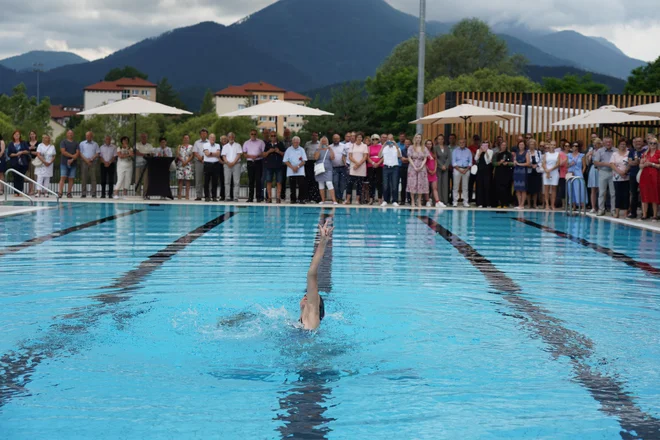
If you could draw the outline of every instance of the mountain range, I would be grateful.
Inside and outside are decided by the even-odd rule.
[[[209,22],[172,30],[154,38],[148,38],[99,60],[57,67],[41,74],[41,94],[50,96],[53,103],[73,105],[82,103],[84,87],[101,80],[110,69],[130,65],[148,74],[150,80],[156,82],[166,76],[190,108],[197,109],[206,88],[218,90],[227,86],[262,80],[290,90],[303,91],[352,80],[363,80],[372,74],[396,45],[416,35],[418,31],[418,18],[395,9],[384,0],[281,0],[230,26]],[[572,31],[552,32],[532,32],[513,24],[509,28],[500,26],[496,30],[509,46],[510,52],[524,55],[530,62],[529,71],[542,76],[562,76],[566,73],[593,72],[609,76],[605,82],[619,85],[632,69],[645,63],[628,57],[607,40],[588,37]],[[29,71],[18,71],[4,67],[0,61],[0,93],[8,93],[18,82],[24,82],[33,95],[36,91],[36,73]],[[431,21],[427,23],[427,34],[436,35],[448,32],[452,24]]]
[[[85,63],[89,60],[70,52],[52,51],[31,51],[29,52],[0,60],[0,65],[13,70],[18,71],[33,70],[36,64],[42,64],[38,67],[43,71],[48,71],[58,67],[75,64]]]

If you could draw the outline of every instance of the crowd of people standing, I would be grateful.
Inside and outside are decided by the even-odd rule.
[[[217,201],[237,201],[244,159],[248,182],[248,202],[283,202],[288,182],[291,203],[371,204],[399,206],[407,203],[414,207],[476,206],[555,210],[570,203],[577,209],[589,207],[592,213],[603,216],[608,210],[616,217],[637,218],[641,199],[642,219],[657,218],[660,199],[660,155],[657,138],[651,133],[644,138],[620,139],[616,149],[610,137],[599,138],[594,132],[588,146],[565,139],[538,141],[531,135],[520,136],[511,148],[501,136],[492,141],[474,136],[471,144],[451,133],[446,143],[443,135],[424,141],[419,134],[409,139],[403,132],[396,137],[388,133],[368,135],[358,132],[332,135],[332,139],[312,132],[311,140],[302,145],[300,138],[285,130],[282,140],[275,132],[265,132],[262,140],[256,130],[250,131],[250,138],[241,145],[232,132],[219,137],[203,128],[194,144],[187,133],[173,152],[163,137],[155,148],[143,132],[134,146],[125,135],[115,146],[110,136],[105,136],[102,146],[95,143],[93,132],[86,132],[84,141],[76,142],[70,129],[59,146],[60,162],[59,194],[71,197],[74,179],[79,171],[82,185],[81,197],[87,197],[89,184],[92,199],[97,196],[97,174],[100,175],[101,197],[119,198],[126,195],[132,183],[137,192],[149,186],[148,157],[173,157],[171,169],[178,183],[177,197],[190,199],[193,184],[196,200]],[[47,133],[40,141],[33,130],[24,142],[21,132],[15,131],[7,144],[0,138],[0,179],[8,166],[46,186],[50,183],[58,150]],[[24,179],[16,173],[13,184],[17,190],[24,192]],[[38,186],[29,185],[28,194],[49,196]]]

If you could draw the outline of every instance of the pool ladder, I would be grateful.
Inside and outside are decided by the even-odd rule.
[[[42,189],[51,194],[54,195],[58,204],[60,203],[60,198],[58,194],[53,191],[14,169],[9,169],[5,174],[7,176],[13,173],[23,177],[23,179],[28,181],[32,183],[37,187]],[[8,193],[10,189],[15,192],[20,194],[29,200],[30,204],[34,206],[35,202],[34,199],[25,193],[8,184],[7,182],[0,180],[0,182],[5,188],[5,201],[8,201]]]
[[[568,215],[574,215],[573,205],[573,201],[571,199],[572,192],[571,189],[571,183],[581,181],[583,188],[587,188],[586,187],[584,178],[579,176],[572,176],[566,180],[566,189],[565,187],[566,195],[566,202],[565,213]],[[578,207],[577,214],[581,214],[586,215],[587,212],[586,207],[586,202],[582,204],[583,208]],[[585,197],[589,196],[588,195],[585,190]]]

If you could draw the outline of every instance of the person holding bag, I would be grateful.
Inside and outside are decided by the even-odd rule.
[[[334,206],[337,205],[333,181],[333,167],[332,162],[335,158],[334,152],[329,146],[329,139],[325,136],[320,139],[320,145],[314,155],[316,161],[314,167],[315,179],[318,184],[321,200],[319,204],[325,204],[325,188],[327,187]]]

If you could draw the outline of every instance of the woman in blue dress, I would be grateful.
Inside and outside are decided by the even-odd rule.
[[[7,154],[9,158],[10,166],[18,172],[24,175],[27,171],[31,160],[31,155],[28,144],[22,141],[20,132],[17,129],[12,135],[12,141],[7,146]],[[14,187],[17,191],[24,192],[24,179],[21,175],[15,174],[13,175],[14,181]],[[16,192],[15,196],[20,198],[20,194]]]
[[[527,176],[527,169],[529,166],[529,155],[526,149],[525,141],[518,142],[518,149],[515,153],[514,161],[513,180],[513,184],[518,202],[518,206],[514,209],[524,209],[524,206],[526,198]]]
[[[593,142],[593,147],[587,153],[584,158],[585,163],[589,171],[588,174],[587,185],[590,190],[591,196],[591,213],[596,213],[598,194],[598,170],[593,164],[593,156],[598,149],[602,147],[602,141],[597,137]]]
[[[587,200],[587,193],[584,179],[583,168],[583,159],[585,155],[580,152],[580,144],[576,142],[572,144],[572,149],[568,156],[568,172],[572,174],[575,177],[579,177],[582,179],[571,179],[568,184],[569,192],[569,199],[576,208],[583,208]]]

